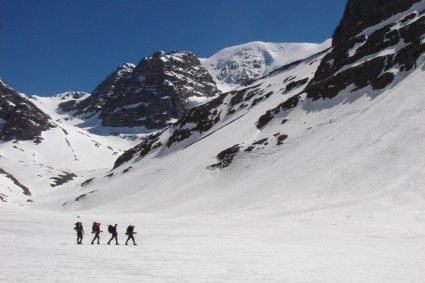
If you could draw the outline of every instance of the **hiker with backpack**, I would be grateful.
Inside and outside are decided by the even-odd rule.
[[[95,222],[94,222],[92,226],[92,234],[95,234],[95,236],[92,241],[91,244],[95,244],[94,243],[97,238],[97,244],[100,244],[100,233],[104,231],[99,230],[101,229],[100,228],[101,223]]]
[[[75,223],[74,231],[75,229],[77,232],[77,244],[82,244],[83,237],[84,231],[83,226],[81,222],[79,222]]]
[[[129,225],[127,228],[126,235],[128,235],[128,237],[125,244],[126,246],[127,244],[130,239],[132,239],[134,245],[138,245],[135,243],[134,234],[138,233],[136,232],[134,232],[134,225]]]
[[[115,226],[109,225],[108,226],[108,232],[112,234],[112,236],[110,240],[109,240],[107,244],[110,245],[110,243],[114,238],[116,242],[116,245],[119,245],[117,235],[118,235],[117,230],[117,224],[113,225]]]

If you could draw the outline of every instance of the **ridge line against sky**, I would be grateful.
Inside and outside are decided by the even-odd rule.
[[[96,86],[121,64],[126,62],[137,64],[140,60],[156,51],[189,50],[199,57],[208,57],[225,48],[254,41],[273,42],[303,42],[320,43],[330,38],[343,15],[346,0],[263,0],[222,0],[210,1],[188,0],[175,1],[169,0],[148,0],[144,1],[132,0],[14,0],[0,0],[0,6],[3,12],[0,18],[0,78],[18,91],[31,95],[49,96],[66,91],[81,91],[92,92]]]

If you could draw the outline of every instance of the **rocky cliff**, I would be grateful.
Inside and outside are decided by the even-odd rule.
[[[203,101],[220,93],[210,75],[201,65],[197,57],[192,52],[180,51],[168,53],[160,51],[149,57],[145,57],[137,66],[126,64],[122,65],[98,86],[90,97],[78,104],[76,115],[92,116],[98,113],[104,127],[143,127],[147,129],[161,129],[184,114],[199,101]]]
[[[349,0],[343,17],[333,36],[333,49],[323,60],[312,81],[307,89],[308,97],[314,100],[321,98],[333,98],[342,90],[353,85],[353,92],[362,89],[370,85],[374,91],[383,89],[390,84],[398,73],[408,71],[415,67],[421,55],[425,50],[425,44],[422,39],[425,33],[425,14],[423,1],[415,0],[388,0],[384,1],[380,0],[370,1]]]
[[[76,107],[77,112],[74,114],[89,117],[95,114],[100,111],[117,92],[124,92],[128,80],[130,80],[133,71],[135,67],[135,65],[127,63],[120,66],[113,72],[103,81],[97,86],[90,96],[77,104]]]
[[[39,109],[23,95],[20,94],[1,80],[0,81],[0,140],[4,141],[17,140],[33,140],[37,143],[41,141],[41,132],[57,126],[51,121],[50,117]]]

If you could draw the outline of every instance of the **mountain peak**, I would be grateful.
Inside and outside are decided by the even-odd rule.
[[[135,65],[131,63],[122,63],[115,71],[115,73],[119,74],[119,75],[123,73],[126,74],[131,73],[135,67]]]
[[[326,41],[322,44],[308,43],[274,43],[255,41],[235,46],[226,48],[207,58],[200,59],[202,64],[211,74],[216,82],[219,89],[224,92],[229,91],[252,80],[266,75],[279,67],[310,56],[323,50],[330,47],[330,41]]]
[[[0,80],[0,140],[4,141],[17,140],[33,140],[38,144],[41,140],[41,133],[56,126],[51,120],[49,116],[36,107],[29,99],[7,85],[4,81]]]
[[[126,63],[121,65],[103,81],[98,85],[89,98],[77,103],[75,115],[84,115],[84,119],[98,114],[103,127],[139,127],[141,132],[149,131],[162,128],[179,118],[198,102],[206,100],[218,94],[219,91],[209,73],[201,66],[199,59],[190,51],[174,51],[167,53],[163,51],[157,51],[150,56],[145,57],[136,65]]]
[[[348,0],[343,17],[335,31],[333,37],[333,44],[336,44],[339,40],[349,38],[360,32],[367,27],[374,25],[390,17],[391,16],[399,13],[405,11],[414,4],[422,0]]]

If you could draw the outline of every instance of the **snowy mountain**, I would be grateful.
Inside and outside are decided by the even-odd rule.
[[[23,95],[22,95],[10,87],[0,79],[0,140],[9,141],[16,139],[21,140],[34,140],[34,142],[39,143],[41,138],[40,136],[42,132],[55,127],[55,125],[51,120],[51,118],[36,107]]]
[[[230,91],[239,86],[266,75],[272,71],[282,66],[307,57],[324,50],[330,47],[331,41],[329,40],[321,44],[305,43],[278,43],[252,42],[223,49],[212,56],[208,58],[200,58],[202,64],[210,73],[216,82],[219,89],[224,92]]]
[[[305,193],[315,192],[338,204],[334,194],[355,190],[367,195],[370,189],[380,183],[379,193],[391,193],[393,183],[403,182],[395,173],[393,166],[406,158],[406,148],[419,150],[421,126],[410,121],[421,121],[421,84],[423,57],[423,43],[421,39],[424,32],[422,11],[425,7],[423,1],[388,18],[377,20],[348,38],[335,39],[331,49],[281,67],[267,76],[218,97],[210,102],[192,109],[169,128],[144,138],[143,142],[117,159],[110,179],[106,182],[103,177],[95,179],[86,189],[105,188],[83,201],[66,204],[76,208],[88,208],[108,206],[121,207],[125,204],[130,211],[170,210],[175,211],[208,211],[216,213],[234,209],[247,209],[252,206],[270,207],[274,211],[274,200]],[[420,176],[415,177],[410,168],[403,168],[404,185],[424,182]],[[121,182],[131,184],[123,193],[139,200],[133,206],[127,198],[121,198],[123,191],[113,190]],[[412,154],[410,164],[421,164],[421,158]],[[111,203],[99,204],[97,198],[109,198]],[[371,168],[379,168],[377,175],[369,176]],[[343,21],[336,33],[350,34],[342,29]],[[405,141],[406,132],[416,133]],[[403,104],[399,95],[407,91],[410,95],[403,95]],[[355,15],[361,15],[362,10],[354,10]],[[351,160],[346,165],[337,160]],[[352,180],[365,180],[360,185]],[[278,210],[286,211],[283,204]],[[407,114],[416,116],[405,119]],[[371,13],[369,8],[363,13]]]
[[[220,176],[230,171],[239,173],[231,182],[237,191],[240,184],[262,172],[263,165],[272,168],[278,164],[291,164],[295,173],[297,165],[322,163],[303,153],[307,148],[342,148],[356,140],[360,143],[352,146],[361,148],[362,135],[355,133],[355,137],[345,131],[337,134],[342,125],[351,128],[348,124],[351,118],[365,122],[358,125],[367,130],[371,122],[363,117],[373,105],[386,105],[378,102],[384,99],[386,103],[406,86],[415,86],[410,77],[419,78],[423,57],[422,1],[416,4],[393,8],[391,15],[384,14],[380,20],[374,16],[368,26],[352,31],[353,25],[346,22],[354,15],[369,17],[372,7],[356,6],[349,1],[344,17],[334,35],[332,48],[277,68],[266,76],[239,87],[191,110],[169,128],[141,138],[143,142],[118,157],[118,153],[127,146],[118,146],[107,163],[112,171],[104,175],[95,176],[83,191],[98,191],[84,201],[72,202],[67,197],[53,205],[67,203],[67,207],[95,208],[100,194],[106,206],[109,200],[132,207],[122,195],[124,191],[115,189],[121,183],[138,184],[127,188],[133,196],[138,195],[148,207],[157,206],[163,207],[159,203],[168,203],[167,208],[179,207],[182,203],[170,203],[168,194],[153,201],[150,197],[151,189],[161,187],[172,192],[172,196],[186,195],[193,190],[200,193],[198,187],[216,188],[223,181]],[[70,118],[66,112],[56,112],[57,105],[80,104],[94,97],[79,93],[58,95],[55,103],[47,102],[53,98],[34,98],[35,104],[53,117],[60,127],[53,131],[60,132],[59,139],[67,140],[66,133],[83,129],[93,131],[86,119]],[[101,85],[102,93],[113,92],[113,85],[124,78],[136,77],[135,73],[156,56],[159,62],[179,61],[180,56],[192,56],[187,53],[168,54],[159,52],[152,57],[146,57],[138,67],[123,65]],[[289,185],[293,182],[291,169],[276,176],[266,174],[267,179],[274,179]],[[311,140],[325,140],[328,135],[341,136],[339,145],[332,138],[326,142],[311,145]],[[400,117],[396,116],[387,121],[381,118],[380,123],[397,124]],[[163,182],[165,173],[168,177],[173,188],[169,188]],[[87,150],[67,145],[66,151]],[[370,138],[371,133],[365,130],[362,134],[365,141]],[[90,143],[98,144],[90,133],[86,133]],[[389,116],[386,109],[385,114],[375,111],[374,115],[380,117]],[[105,168],[94,162],[90,170]],[[323,170],[337,166],[329,161]],[[66,163],[74,163],[78,158],[73,155]],[[297,162],[287,160],[287,156],[297,156]],[[391,113],[402,115],[407,109],[402,109]],[[192,183],[193,175],[186,172],[195,172],[197,182]],[[230,192],[222,201],[226,202],[232,196]],[[76,167],[56,165],[52,168]],[[202,203],[203,207],[210,207],[212,203]],[[376,148],[377,152],[388,150],[385,148]],[[71,102],[57,102],[66,98]],[[249,185],[250,191],[255,189],[255,185]],[[412,100],[419,99],[412,93]],[[284,192],[274,189],[278,195]],[[49,136],[55,136],[50,129]],[[135,144],[134,140],[125,145]],[[164,167],[172,171],[158,169]],[[187,199],[191,204],[195,199]],[[367,174],[361,170],[358,174]],[[301,184],[307,188],[310,184]]]
[[[91,96],[77,104],[74,116],[81,116],[86,119],[91,118],[96,115],[100,119],[102,127],[109,127],[118,128],[122,127],[141,128],[140,132],[146,132],[163,128],[182,116],[192,107],[213,97],[220,93],[210,75],[201,65],[198,59],[193,53],[185,51],[176,51],[169,53],[158,51],[151,56],[143,58],[137,66],[130,64],[124,64],[105,79],[94,91]]]
[[[91,95],[82,101],[75,105],[75,109],[72,110],[77,110],[74,115],[82,115],[88,117],[94,116],[97,112],[102,111],[102,109],[108,102],[113,96],[116,89],[120,89],[125,88],[125,84],[131,77],[131,75],[135,67],[135,65],[127,63],[120,66],[112,73],[102,82],[98,85]]]
[[[64,94],[51,98],[31,97],[32,104],[50,115],[56,126],[41,132],[38,145],[32,141],[5,141],[0,144],[0,190],[1,251],[9,256],[0,262],[3,269],[0,280],[5,281],[61,281],[62,275],[81,270],[78,280],[110,282],[124,281],[189,282],[422,282],[424,277],[425,197],[424,121],[425,117],[425,0],[349,0],[343,17],[333,36],[332,45],[302,54],[254,79],[187,111],[175,123],[155,132],[130,139],[126,136],[96,135],[95,130],[102,131],[106,128],[98,124],[100,115],[71,117],[69,112],[58,110],[60,104],[72,107],[89,98],[83,94]],[[138,247],[76,245],[71,225],[78,220],[86,224],[99,220],[105,223],[119,223],[121,244],[126,224],[136,224]],[[114,92],[113,84],[105,83],[102,93]],[[120,81],[121,75],[113,75],[111,81]],[[149,85],[145,76],[140,82],[141,86]],[[49,266],[47,278],[41,266]],[[126,263],[117,270],[117,262]],[[23,260],[26,269],[20,271]],[[102,243],[109,237],[104,233]]]
[[[52,97],[27,96],[14,90],[1,81],[0,87],[1,111],[1,135],[0,174],[2,181],[0,195],[3,202],[21,205],[51,191],[52,188],[65,188],[68,183],[72,183],[71,187],[81,188],[96,172],[109,171],[120,154],[124,151],[137,144],[143,133],[155,131],[155,127],[162,128],[174,119],[178,118],[190,108],[215,96],[219,93],[211,77],[191,52],[174,52],[170,53],[158,52],[151,57],[146,57],[137,66],[129,64],[122,65],[98,86],[92,94],[81,92],[65,92]],[[26,140],[35,141],[35,146]]]
[[[22,100],[16,108],[21,107],[22,104],[29,105],[34,110],[24,112],[22,118],[8,121],[17,121],[22,122],[15,127],[20,130],[24,130],[27,135],[32,132],[24,127],[30,125],[37,130],[41,129],[37,120],[25,120],[41,117],[48,117],[47,124],[51,127],[43,128],[28,140],[15,135],[12,140],[3,139],[0,145],[0,192],[1,200],[7,204],[20,205],[30,202],[44,194],[48,195],[69,182],[76,181],[77,187],[100,171],[109,171],[117,157],[126,150],[138,143],[139,137],[132,135],[106,136],[91,134],[92,127],[85,127],[84,120],[70,117],[69,113],[60,109],[73,105],[89,96],[89,94],[80,92],[69,92],[50,97],[26,96],[16,92],[11,92],[8,87],[8,99],[13,94]],[[49,117],[44,113],[50,113]]]

